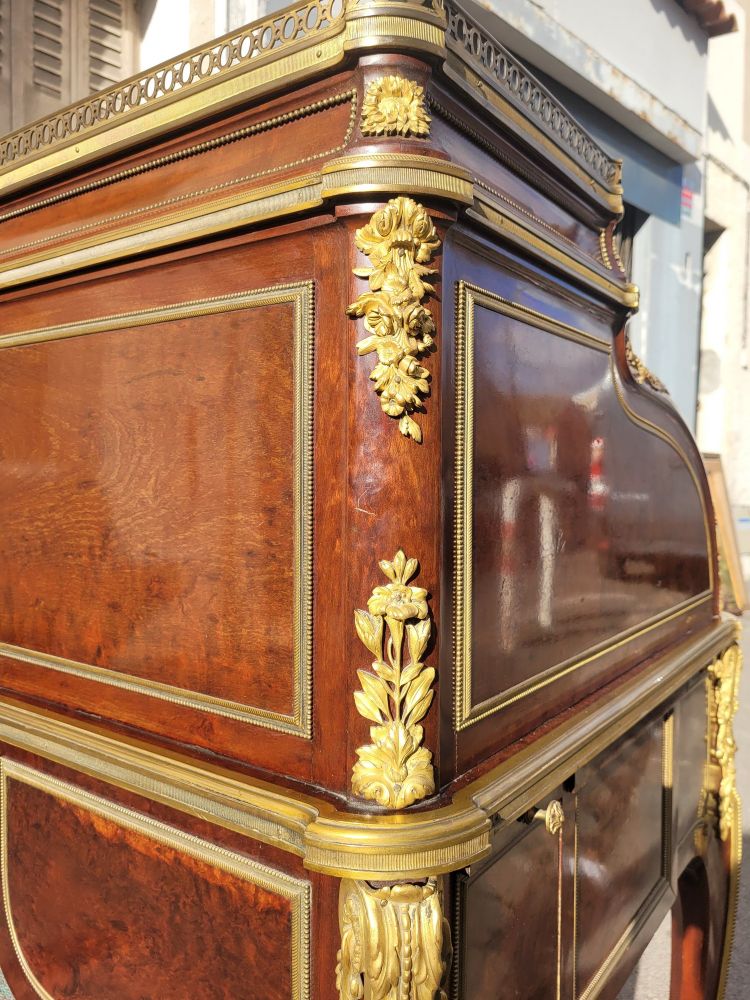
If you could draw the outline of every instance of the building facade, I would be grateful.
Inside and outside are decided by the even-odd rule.
[[[750,577],[750,377],[749,335],[750,331],[750,0],[736,4],[737,31],[709,50],[706,155],[705,251],[699,401],[697,425],[699,443],[703,451],[721,454],[734,512],[745,577]]]

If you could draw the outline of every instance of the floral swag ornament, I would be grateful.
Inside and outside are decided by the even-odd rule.
[[[369,730],[373,743],[357,750],[358,760],[353,769],[352,786],[355,794],[391,809],[401,809],[432,794],[435,789],[431,752],[422,746],[423,730],[419,723],[427,713],[433,698],[434,669],[423,664],[423,656],[431,635],[426,590],[408,584],[418,570],[418,560],[407,559],[400,549],[392,561],[380,561],[380,567],[390,583],[375,588],[368,602],[368,610],[355,610],[355,625],[358,636],[373,656],[372,673],[357,670],[362,689],[353,694],[357,709],[361,716],[375,723]],[[409,663],[404,665],[404,644],[409,652]]]
[[[429,372],[416,361],[433,346],[434,323],[431,313],[420,301],[435,290],[424,278],[436,273],[436,269],[427,266],[440,245],[436,230],[425,209],[410,198],[398,197],[374,214],[369,223],[356,233],[356,245],[371,261],[371,267],[354,269],[354,274],[368,279],[370,290],[360,295],[347,311],[352,318],[363,318],[367,336],[357,343],[358,355],[377,353],[378,363],[370,376],[380,397],[381,408],[387,415],[398,418],[401,433],[421,443],[423,433],[411,414],[422,407],[422,398],[429,393]]]
[[[425,136],[429,134],[430,119],[425,110],[423,87],[403,77],[392,75],[372,81],[367,88],[363,101],[361,130],[363,135],[407,135]]]

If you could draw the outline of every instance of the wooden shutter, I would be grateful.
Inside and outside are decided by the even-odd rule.
[[[0,133],[18,128],[124,79],[134,71],[135,35],[135,0],[0,0]]]
[[[63,8],[63,0],[32,0],[32,78],[34,86],[52,98],[58,105],[65,97],[70,70],[69,35],[69,14]]]
[[[71,75],[71,0],[10,0],[5,4],[10,16],[10,78],[12,117],[11,127],[15,129],[53,111],[70,99]]]
[[[132,68],[129,53],[130,48],[128,7],[132,7],[132,3],[127,3],[122,0],[89,0],[88,47],[88,90],[92,92],[104,89],[130,75]]]

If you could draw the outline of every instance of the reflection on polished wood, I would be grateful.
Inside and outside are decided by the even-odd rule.
[[[245,995],[323,1000],[585,1000],[616,996],[659,921],[674,906],[673,1000],[721,997],[731,943],[740,851],[732,724],[739,672],[736,630],[719,617],[714,515],[701,458],[678,413],[629,352],[625,325],[639,298],[619,266],[612,236],[622,208],[621,169],[530,72],[453,0],[314,0],[290,8],[9,136],[0,147],[0,757],[4,778],[0,961],[18,1000]]]

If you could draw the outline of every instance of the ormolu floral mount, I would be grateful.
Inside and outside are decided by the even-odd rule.
[[[426,590],[408,585],[419,569],[417,559],[407,559],[400,549],[392,562],[380,561],[380,567],[390,582],[374,589],[366,610],[355,610],[355,624],[358,636],[374,657],[373,674],[358,669],[362,690],[355,692],[354,698],[359,714],[377,724],[369,729],[373,744],[357,749],[358,761],[354,766],[352,784],[355,794],[392,809],[404,808],[432,794],[435,789],[431,752],[422,746],[423,730],[419,723],[427,713],[433,698],[434,669],[423,664],[423,657],[431,635]],[[404,646],[408,649],[409,663],[404,665]]]
[[[397,75],[388,75],[373,81],[369,84],[363,100],[361,130],[363,135],[413,135],[422,137],[429,134],[430,118],[425,109],[424,98],[424,88],[414,82]]]
[[[360,295],[346,310],[351,317],[363,317],[368,336],[356,344],[359,355],[377,352],[379,362],[370,375],[385,413],[399,419],[401,433],[419,442],[423,439],[421,429],[410,414],[422,407],[422,398],[429,393],[429,372],[415,360],[433,345],[434,323],[431,313],[420,301],[435,288],[423,279],[435,273],[435,269],[427,266],[440,245],[436,230],[426,210],[411,199],[398,196],[374,214],[369,223],[356,232],[356,246],[371,259],[372,267],[354,269],[355,276],[368,278],[370,290]]]

